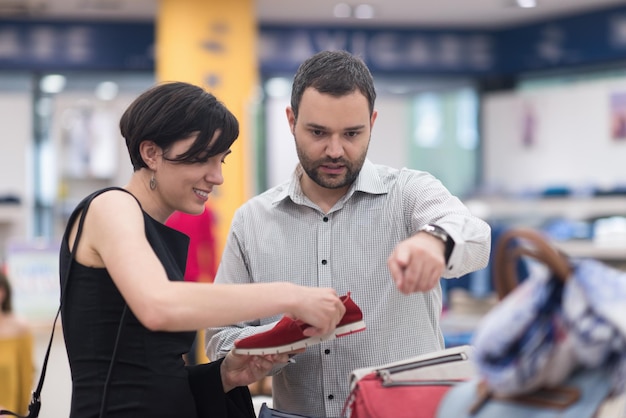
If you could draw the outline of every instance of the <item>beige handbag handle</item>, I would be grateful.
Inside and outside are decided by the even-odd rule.
[[[507,230],[498,241],[494,258],[494,286],[500,300],[507,296],[518,284],[518,279],[516,271],[516,263],[519,258],[523,256],[528,256],[536,259],[546,265],[555,275],[559,279],[565,281],[571,275],[571,269],[567,257],[562,253],[553,247],[545,237],[537,231],[532,229],[519,227]],[[526,241],[515,248],[509,248],[509,244],[516,239]]]

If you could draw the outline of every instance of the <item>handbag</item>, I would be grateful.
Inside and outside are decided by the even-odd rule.
[[[437,418],[555,417],[576,418],[610,418],[623,417],[626,397],[620,377],[624,367],[624,324],[620,320],[624,293],[626,289],[626,273],[617,270],[592,260],[571,260],[564,254],[553,247],[543,235],[531,229],[513,228],[506,232],[498,243],[494,259],[494,285],[501,302],[485,316],[474,336],[475,358],[478,377],[459,384],[446,393],[437,412]],[[522,256],[535,263],[535,272],[519,285],[515,265]]]
[[[297,414],[282,411],[268,407],[265,401],[261,406],[258,418],[314,418],[303,415]]]
[[[453,386],[474,376],[475,370],[471,361],[473,348],[466,345],[418,356],[405,360],[374,367],[357,369],[352,372],[350,378],[350,393],[344,404],[342,416],[350,418],[434,418],[440,400]]]
[[[475,379],[459,384],[448,392],[440,403],[436,416],[438,418],[524,418],[528,417],[549,418],[590,418],[594,417],[617,418],[624,415],[596,415],[602,404],[610,394],[610,383],[607,378],[608,370],[602,369],[584,369],[575,373],[560,385],[552,388],[541,388],[526,394],[507,397],[488,394],[488,389],[480,379]]]

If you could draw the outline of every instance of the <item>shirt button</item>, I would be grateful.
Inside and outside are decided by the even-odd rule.
[[[334,398],[334,395],[330,394],[329,396],[328,394],[328,399],[331,400],[335,399]]]
[[[326,354],[330,354],[330,349],[325,349],[324,353]]]
[[[323,260],[321,261],[322,265],[326,265],[327,264],[327,260]]]
[[[328,222],[329,218],[328,220],[328,217],[324,216],[326,217],[323,217],[323,221],[326,222]]]

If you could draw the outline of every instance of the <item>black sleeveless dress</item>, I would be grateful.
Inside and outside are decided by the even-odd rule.
[[[109,379],[108,398],[106,403],[107,417],[149,418],[164,417],[196,418],[198,415],[182,356],[189,351],[196,332],[154,332],[145,328],[128,307],[119,340],[116,361]],[[122,315],[126,303],[105,268],[92,268],[73,262],[67,288],[63,293],[62,324],[72,379],[71,418],[83,418],[98,417],[103,397],[103,392]],[[158,222],[143,212],[147,238],[164,267],[170,280],[183,281],[189,240],[187,236]],[[250,405],[249,395],[236,389],[225,396],[221,385],[218,361],[204,366],[213,369],[205,395],[211,403],[211,417],[251,416],[246,414],[232,413],[233,402],[243,401]],[[71,262],[71,254],[68,244],[69,230],[91,197],[115,188],[107,188],[94,193],[80,202],[70,217],[61,243],[60,258],[61,282]]]

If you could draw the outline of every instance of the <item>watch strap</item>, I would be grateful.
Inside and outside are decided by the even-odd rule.
[[[451,236],[441,227],[437,225],[433,224],[426,224],[418,229],[418,232],[424,232],[441,240],[444,244],[445,248],[444,253],[444,258],[447,265],[454,247],[455,243]]]

